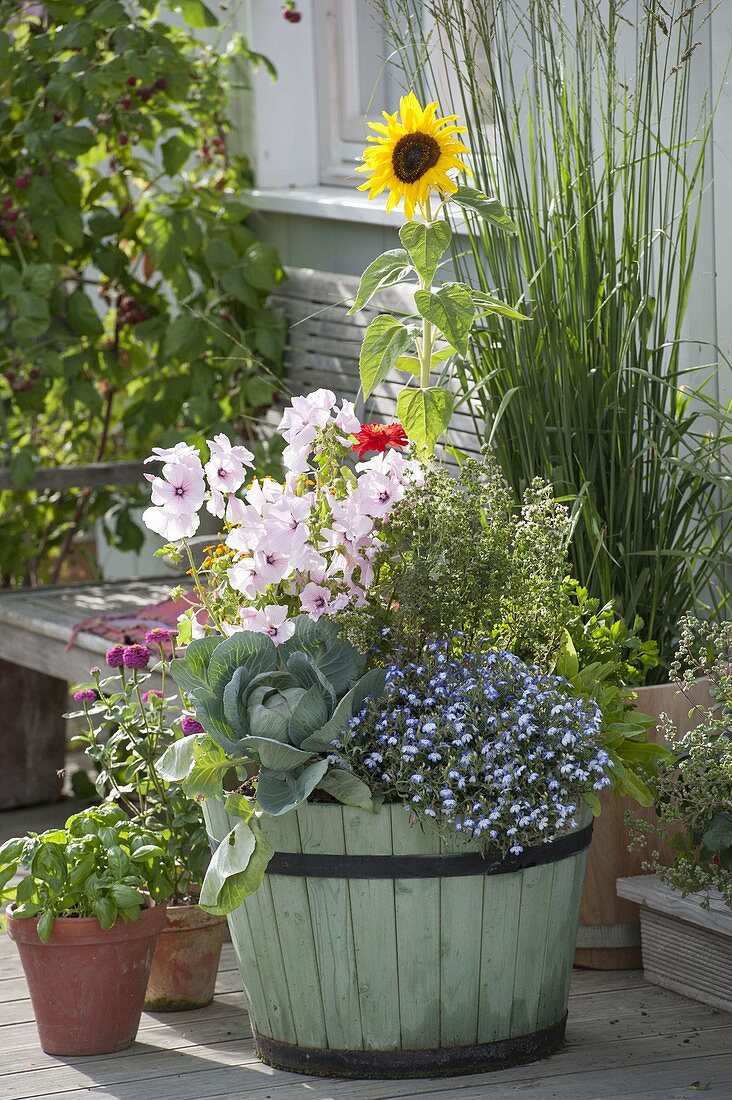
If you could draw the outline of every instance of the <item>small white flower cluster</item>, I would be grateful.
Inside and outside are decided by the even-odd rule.
[[[225,633],[246,630],[267,633],[277,645],[291,637],[295,627],[289,613],[306,613],[314,620],[363,603],[365,591],[373,581],[373,562],[381,544],[380,535],[383,522],[409,485],[418,483],[423,475],[420,462],[396,449],[385,449],[365,461],[357,462],[352,476],[323,477],[316,463],[326,437],[340,450],[343,461],[352,449],[352,436],[362,429],[351,402],[343,400],[338,408],[334,392],[323,388],[305,396],[294,397],[278,427],[287,444],[283,453],[285,476],[283,484],[268,478],[246,481],[255,456],[244,446],[233,446],[224,434],[207,441],[211,455],[204,467],[196,448],[181,442],[169,449],[157,448],[147,462],[163,461],[162,476],[146,475],[152,486],[152,506],[142,515],[145,525],[172,543],[192,536],[198,528],[202,505],[228,525],[224,543],[239,555],[227,572],[228,586],[237,593],[238,619],[219,624]]]

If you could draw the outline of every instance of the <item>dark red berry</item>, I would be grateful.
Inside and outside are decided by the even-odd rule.
[[[137,77],[131,76],[127,78],[126,83],[128,87],[134,88],[137,84]]]
[[[154,85],[155,89],[163,91],[167,89],[167,79],[163,76],[159,76],[155,81]]]
[[[118,137],[118,144],[123,147],[129,144],[129,136],[126,132],[121,132]]]
[[[144,103],[148,102],[152,97],[154,93],[154,88],[141,88],[138,94],[140,101]]]
[[[54,122],[57,123],[61,122],[64,118],[64,111],[59,110],[54,113]]]
[[[125,96],[119,100],[119,106],[124,110],[129,110],[132,108],[133,104],[132,100],[129,96]]]
[[[300,22],[302,18],[302,14],[300,12],[292,10],[286,10],[284,13],[284,18],[291,23],[296,24]]]

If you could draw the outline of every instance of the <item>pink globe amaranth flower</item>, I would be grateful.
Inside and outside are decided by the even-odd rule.
[[[173,641],[176,635],[175,631],[166,628],[156,627],[145,633],[145,642],[148,646],[153,645],[162,645]]]
[[[125,646],[120,644],[113,646],[107,650],[105,659],[108,666],[112,668],[118,668],[123,666],[124,662],[124,654]]]
[[[134,645],[125,646],[123,652],[123,663],[126,668],[135,669],[143,669],[147,667],[151,656],[150,651],[146,645],[140,644],[132,644]]]
[[[186,736],[203,734],[205,731],[201,723],[191,716],[187,715],[183,715],[180,721],[181,729]]]
[[[161,691],[154,689],[150,689],[142,693],[142,700],[143,704],[148,704],[150,700],[159,699],[163,699],[163,694]]]
[[[91,689],[82,689],[73,693],[73,699],[77,702],[87,702],[96,700],[97,694],[95,690]]]

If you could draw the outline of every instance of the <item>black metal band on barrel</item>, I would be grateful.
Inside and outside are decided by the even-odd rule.
[[[272,1039],[254,1032],[255,1051],[264,1062],[274,1067],[312,1075],[362,1078],[395,1079],[448,1076],[504,1069],[545,1057],[559,1049],[564,1041],[566,1016],[552,1025],[532,1034],[464,1047],[421,1050],[348,1050],[307,1048]]]
[[[413,879],[505,874],[558,861],[580,852],[589,846],[592,833],[592,823],[581,830],[572,832],[546,843],[526,848],[521,854],[506,857],[489,851],[460,854],[418,855],[350,855],[278,852],[271,859],[266,869],[267,874],[307,877],[349,879]]]

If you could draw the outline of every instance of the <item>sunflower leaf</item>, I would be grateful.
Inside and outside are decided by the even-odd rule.
[[[405,223],[400,230],[400,239],[407,250],[417,272],[427,285],[431,285],[439,262],[449,245],[453,236],[449,224],[444,219],[427,224],[414,221]]]
[[[450,345],[463,356],[467,355],[471,328],[475,315],[475,311],[471,291],[460,283],[446,283],[437,291],[418,290],[415,294],[415,302],[420,315],[428,321],[434,324]]]
[[[449,391],[435,387],[427,389],[419,389],[407,388],[402,390],[397,400],[397,414],[409,438],[431,453],[437,441],[449,425],[454,403],[454,397]]]
[[[409,260],[409,254],[403,249],[393,249],[385,252],[376,258],[365,270],[360,280],[358,291],[354,299],[353,305],[348,312],[352,314],[356,312],[366,304],[378,290],[394,285],[402,281],[412,270]]]
[[[490,314],[497,314],[510,320],[519,321],[530,320],[529,316],[520,312],[513,307],[491,295],[480,291],[473,290],[472,293],[473,302],[479,311],[478,315],[482,316]]]
[[[475,189],[467,187],[459,187],[457,191],[451,196],[451,200],[455,202],[464,209],[470,210],[486,221],[490,222],[500,230],[514,235],[518,233],[518,229],[506,212],[502,204],[496,199],[490,197]]]
[[[369,326],[366,332],[360,354],[359,365],[361,383],[366,400],[379,383],[385,379],[399,357],[410,342],[409,332],[401,322],[388,315],[379,315]]]

